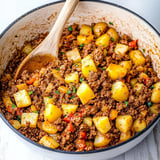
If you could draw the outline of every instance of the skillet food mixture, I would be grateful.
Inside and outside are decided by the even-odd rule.
[[[125,35],[120,36],[114,28],[114,24],[110,21],[108,25],[107,23],[101,22],[95,24],[78,26],[76,23],[64,29],[59,46],[59,58],[54,62],[48,62],[45,67],[30,73],[25,69],[18,80],[14,80],[15,70],[23,59],[28,54],[45,38],[47,34],[40,34],[33,40],[24,44],[24,47],[16,52],[13,60],[11,60],[1,79],[1,92],[0,109],[8,121],[20,132],[28,138],[34,141],[50,148],[68,151],[86,151],[104,148],[118,144],[129,139],[146,128],[158,114],[160,111],[160,80],[157,76],[156,72],[153,70],[151,60],[149,56],[144,57],[145,48],[141,50],[138,49],[138,40],[132,40],[129,36]]]

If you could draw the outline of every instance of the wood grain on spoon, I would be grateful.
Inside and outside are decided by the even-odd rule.
[[[34,49],[21,63],[18,68],[15,75],[15,79],[17,79],[17,78],[21,72],[25,69],[27,69],[32,72],[36,69],[40,69],[43,65],[50,61],[53,61],[55,56],[56,59],[58,57],[59,43],[63,30],[64,26],[69,18],[73,12],[79,1],[80,0],[66,0],[66,1],[56,21],[56,22],[48,35],[42,42],[39,46]]]

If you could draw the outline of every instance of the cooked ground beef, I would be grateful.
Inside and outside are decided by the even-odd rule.
[[[68,151],[88,151],[103,148],[114,145],[126,140],[142,130],[153,121],[160,111],[160,103],[155,94],[160,94],[158,90],[160,89],[159,80],[156,73],[153,69],[150,56],[145,57],[145,63],[137,65],[130,53],[131,51],[139,52],[137,42],[137,40],[132,40],[128,35],[124,35],[114,38],[117,33],[113,28],[113,37],[109,34],[109,40],[104,36],[108,36],[105,32],[109,29],[107,24],[101,23],[97,25],[93,23],[91,26],[83,25],[81,29],[79,25],[74,24],[64,29],[60,42],[59,53],[58,59],[54,62],[48,63],[48,65],[32,73],[25,69],[17,80],[13,79],[18,66],[27,55],[26,47],[30,47],[31,50],[41,43],[48,33],[43,34],[39,34],[36,38],[29,42],[25,42],[24,47],[20,50],[15,51],[14,59],[10,61],[0,81],[1,92],[0,93],[0,110],[9,122],[24,135],[34,141],[52,148]],[[117,83],[122,84],[114,90],[113,85]],[[119,44],[123,45],[117,50],[115,50]],[[126,49],[125,53],[121,53],[125,47]],[[89,88],[86,92],[85,84]],[[123,92],[126,86],[127,90],[124,94]],[[96,26],[103,27],[97,30]],[[114,97],[115,92],[119,95]],[[122,62],[130,62],[125,64]],[[82,84],[84,85],[80,91]],[[141,52],[142,59],[144,58]],[[78,60],[75,58],[80,57]]]

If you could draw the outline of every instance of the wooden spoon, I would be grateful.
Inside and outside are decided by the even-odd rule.
[[[31,71],[33,71],[36,69],[40,69],[46,62],[55,60],[54,59],[54,57],[56,58],[58,57],[59,43],[63,30],[64,26],[76,7],[79,1],[80,0],[66,0],[66,1],[56,21],[56,22],[48,35],[32,52],[22,61],[17,70],[15,76],[15,78],[16,80],[19,75],[19,74],[22,70],[27,69]]]

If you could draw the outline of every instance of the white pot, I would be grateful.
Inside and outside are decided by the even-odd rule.
[[[72,16],[68,21],[67,25],[74,23],[83,24],[90,24],[93,22],[104,21],[108,23],[111,22],[115,25],[112,26],[120,33],[125,33],[129,35],[132,39],[138,39],[138,42],[140,49],[145,49],[145,55],[149,54],[151,57],[155,71],[157,72],[160,78],[160,37],[158,32],[146,21],[136,14],[124,8],[117,5],[105,2],[87,1],[81,1]],[[30,40],[37,36],[38,33],[44,33],[50,30],[57,16],[63,5],[63,2],[56,2],[35,9],[19,18],[14,22],[1,34],[0,39],[0,75],[2,74],[6,67],[10,59],[13,58],[13,54],[17,48],[21,48],[26,40]],[[45,154],[50,157],[54,159],[64,159],[69,160],[71,159],[76,160],[80,159],[87,160],[91,159],[94,160],[106,159],[111,158],[125,152],[133,147],[142,141],[151,131],[160,119],[160,115],[144,130],[129,140],[114,146],[99,150],[77,153],[79,152],[70,152],[55,150],[42,146],[32,141],[21,134],[9,124],[0,112],[0,116],[4,121],[25,143],[29,145],[35,149],[41,154]]]

